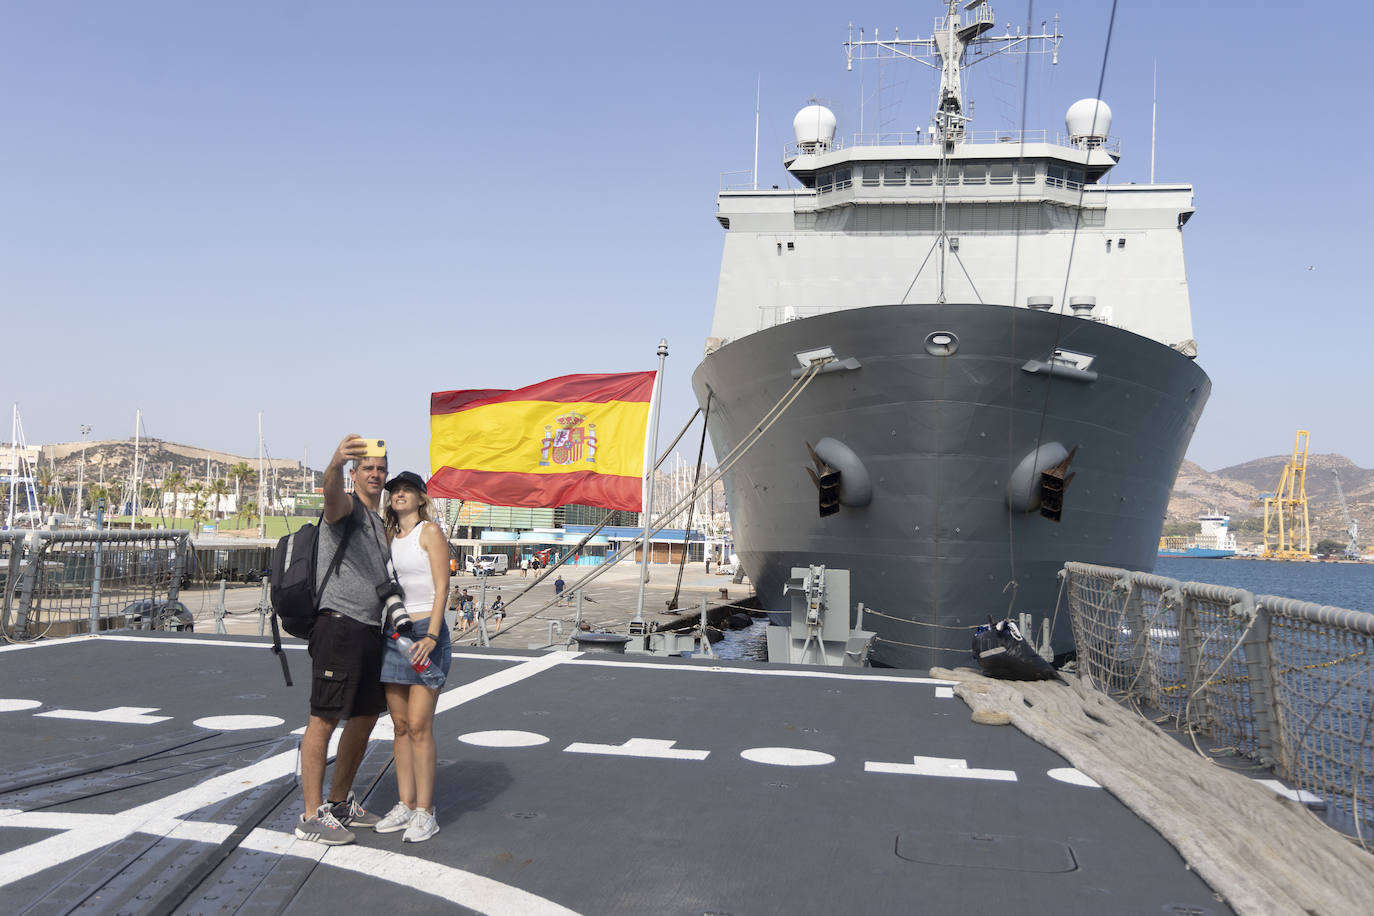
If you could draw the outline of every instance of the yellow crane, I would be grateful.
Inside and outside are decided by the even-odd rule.
[[[1265,520],[1263,557],[1278,559],[1311,559],[1308,504],[1305,482],[1309,432],[1304,430],[1297,430],[1292,458],[1284,468],[1275,494],[1264,496]]]

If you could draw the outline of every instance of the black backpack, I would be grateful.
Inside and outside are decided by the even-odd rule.
[[[292,684],[285,656],[281,648],[279,626],[292,636],[309,640],[319,614],[319,603],[324,585],[340,564],[353,529],[351,511],[333,561],[318,588],[316,584],[319,542],[319,524],[305,524],[297,531],[280,538],[272,556],[270,575],[272,616],[273,652],[279,656],[287,686]]]

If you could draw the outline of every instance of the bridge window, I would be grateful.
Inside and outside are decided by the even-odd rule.
[[[913,185],[923,185],[928,186],[933,184],[935,169],[933,165],[922,164],[924,165],[915,165],[910,167],[910,183]]]
[[[889,165],[884,167],[883,184],[889,186],[906,184],[906,167],[902,165]]]
[[[999,162],[991,164],[990,171],[990,183],[994,185],[1006,185],[1012,183],[1014,174],[1014,164],[1010,162]]]
[[[880,177],[881,167],[874,165],[862,166],[862,183],[864,187],[873,187],[878,186]]]
[[[987,165],[982,163],[971,163],[964,167],[963,183],[966,185],[980,185],[985,183],[987,172]]]

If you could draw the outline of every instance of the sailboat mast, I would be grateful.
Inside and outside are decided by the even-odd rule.
[[[264,488],[263,447],[262,424],[262,411],[258,411],[258,499],[259,521],[259,538],[265,538],[265,504],[263,486]]]

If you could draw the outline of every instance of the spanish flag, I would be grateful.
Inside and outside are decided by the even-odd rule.
[[[632,511],[641,511],[648,421],[656,371],[634,373],[568,375],[514,390],[471,390],[436,392],[431,395],[431,476],[428,495],[479,501],[499,506],[554,507],[572,503]]]

